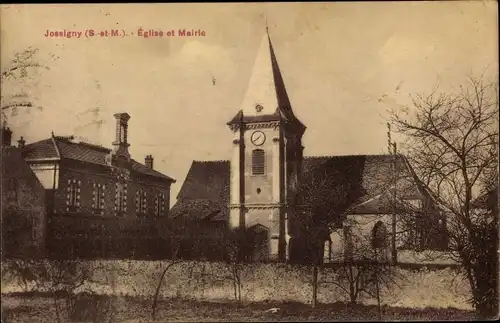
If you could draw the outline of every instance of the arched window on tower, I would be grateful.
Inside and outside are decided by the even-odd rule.
[[[255,175],[264,175],[265,173],[265,154],[264,150],[260,149],[256,149],[252,151],[252,174]]]

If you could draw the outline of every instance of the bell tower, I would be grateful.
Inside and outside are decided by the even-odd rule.
[[[298,181],[298,177],[302,159],[302,137],[306,128],[294,115],[269,35],[267,31],[261,41],[248,86],[241,108],[233,119],[227,123],[233,134],[233,154],[230,164],[230,227],[244,229],[251,235],[252,256],[253,261],[266,260],[286,261],[288,257],[288,218],[293,209],[291,205]]]

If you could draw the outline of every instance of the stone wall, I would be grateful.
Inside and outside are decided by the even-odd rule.
[[[470,294],[467,282],[450,267],[439,269],[431,269],[424,267],[417,269],[405,269],[397,266],[396,270],[398,275],[397,284],[381,291],[381,302],[390,306],[421,308],[425,307],[471,309],[466,300]],[[309,304],[312,298],[312,268],[273,264],[252,264],[239,267],[241,283],[241,297],[243,301],[293,301]],[[235,292],[231,265],[212,262],[183,262],[172,265],[167,273],[160,295],[163,298],[177,297],[181,298],[214,301],[235,300]],[[84,263],[92,267],[93,277],[81,290],[101,294],[125,295],[143,297],[151,299],[162,271],[170,262],[164,261],[94,261]],[[328,303],[347,300],[344,292],[330,284],[323,284],[319,287],[318,302]],[[7,275],[3,273],[2,288],[3,293],[22,291],[21,285],[19,285]],[[365,296],[360,298],[361,303],[376,304],[375,299]],[[335,269],[323,269],[319,277],[324,277],[324,272]],[[330,275],[329,279],[335,279],[335,275]]]

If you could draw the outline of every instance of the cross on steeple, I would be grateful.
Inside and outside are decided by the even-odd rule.
[[[268,29],[268,23],[267,16],[267,12],[266,10],[264,14],[265,16],[265,23],[266,33],[269,34]]]

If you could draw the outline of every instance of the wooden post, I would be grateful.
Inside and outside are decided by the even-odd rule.
[[[377,250],[375,247],[375,278],[376,294],[379,317],[379,320],[382,320],[381,304],[380,297],[379,278],[378,275],[378,267],[379,263],[378,262]]]
[[[393,175],[392,173],[393,181],[393,185],[394,187],[393,192],[393,196],[392,201],[393,199],[392,222],[392,263],[395,264],[397,263],[397,255],[396,240],[396,236],[397,224],[396,226],[397,218],[397,181],[397,151],[396,144],[394,141],[393,146]]]
[[[315,263],[314,262],[313,269],[313,275],[312,286],[313,284],[312,306],[313,308],[317,306],[317,298],[318,272],[318,265]]]

